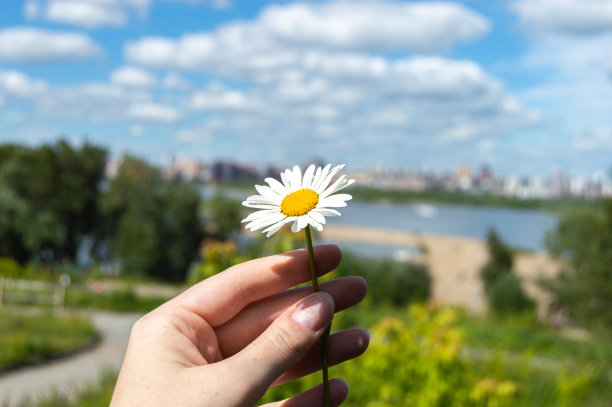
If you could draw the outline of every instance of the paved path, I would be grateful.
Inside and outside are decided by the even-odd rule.
[[[50,394],[55,389],[62,394],[72,394],[89,382],[97,382],[100,374],[104,368],[110,368],[118,370],[122,362],[132,325],[141,316],[137,314],[120,314],[97,312],[92,315],[94,324],[101,336],[101,343],[93,349],[70,357],[36,366],[28,367],[0,376],[0,406],[5,407],[15,406],[25,398],[36,398]]]

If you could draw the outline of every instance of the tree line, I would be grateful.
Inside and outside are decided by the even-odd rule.
[[[159,169],[140,159],[129,156],[123,157],[117,174],[109,180],[104,174],[109,151],[101,147],[85,143],[76,147],[62,140],[53,144],[31,147],[12,144],[0,145],[0,257],[10,257],[23,264],[30,262],[41,263],[76,262],[79,255],[100,262],[118,262],[123,272],[142,274],[173,281],[184,281],[189,265],[197,255],[199,245],[206,233],[201,213],[201,201],[198,186],[184,181],[164,179]],[[217,205],[227,212],[229,203],[224,202]],[[240,218],[234,208],[233,218]]]

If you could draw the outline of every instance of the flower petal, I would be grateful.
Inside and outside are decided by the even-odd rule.
[[[326,222],[325,218],[322,214],[311,210],[308,214],[314,221],[320,224],[325,224]]]
[[[255,185],[256,190],[260,193],[261,196],[278,205],[280,205],[282,201],[282,197],[271,188],[269,186],[265,186]]]
[[[352,199],[352,196],[347,194],[336,194],[323,199],[319,203],[320,208],[338,207],[342,207],[346,206],[346,201]]]
[[[340,212],[336,210],[327,208],[316,208],[309,212],[310,214],[315,213],[321,214],[321,215],[329,217],[337,216],[341,216]]]
[[[301,189],[302,187],[302,177],[301,170],[299,166],[295,165],[293,168],[292,176],[291,176],[290,180],[292,188],[292,191],[296,191]]]
[[[279,196],[284,197],[289,194],[289,192],[285,186],[280,182],[278,180],[269,177],[265,179],[265,182],[267,182],[273,191],[274,190]]]
[[[302,188],[306,189],[310,189],[311,187],[312,182],[315,169],[315,165],[310,165],[305,172],[303,176],[302,187]]]
[[[320,199],[322,199],[330,195],[335,193],[354,183],[356,181],[353,179],[347,180],[345,176],[346,175],[342,175],[336,182],[323,191],[320,195]]]
[[[333,168],[327,175],[319,184],[316,190],[314,191],[319,194],[325,190],[333,178],[345,165],[344,163]]]

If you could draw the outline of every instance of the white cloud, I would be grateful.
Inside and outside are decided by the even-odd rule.
[[[389,50],[395,49],[415,51],[433,51],[448,48],[460,42],[469,41],[484,35],[490,30],[490,24],[483,16],[458,4],[449,2],[421,2],[405,3],[386,1],[348,1],[343,0],[325,3],[301,3],[284,6],[271,6],[264,10],[259,20],[262,28],[280,41],[295,45],[313,46],[346,50]]]
[[[250,99],[242,92],[234,90],[228,90],[217,86],[213,86],[205,91],[197,91],[192,95],[190,105],[193,109],[200,110],[233,111],[248,110],[253,111],[259,109],[259,102]]]
[[[168,73],[163,79],[162,83],[165,88],[169,89],[182,90],[188,90],[191,86],[189,82],[181,76],[175,73]]]
[[[144,88],[142,89],[152,88],[156,86],[158,82],[156,78],[149,72],[141,68],[129,66],[124,66],[111,72],[110,77],[111,82],[124,87],[133,88]]]
[[[0,30],[0,59],[10,61],[31,63],[83,59],[101,56],[103,53],[99,45],[86,35],[78,33],[46,30],[26,27],[15,27]]]
[[[257,19],[250,22],[227,24],[212,32],[190,33],[176,39],[161,37],[145,37],[127,44],[124,49],[126,59],[132,63],[155,67],[181,70],[210,71],[236,77],[256,77],[260,74],[266,75],[275,70],[282,70],[300,64],[307,53],[314,50],[373,51],[401,50],[408,51],[428,51],[443,50],[456,44],[474,39],[488,33],[489,22],[481,16],[460,5],[444,2],[430,3],[426,2],[405,4],[386,1],[362,1],[353,2],[339,1],[327,3],[268,6]]]
[[[5,70],[0,69],[0,95],[4,94],[9,97],[15,97],[29,99],[35,98],[43,92],[47,90],[48,86],[46,82],[33,79],[22,73],[17,71]]]
[[[511,5],[512,9],[517,12],[521,23],[532,31],[543,33],[578,34],[593,34],[612,31],[612,3],[608,0],[518,0]]]
[[[195,5],[203,4],[212,6],[213,8],[220,9],[226,9],[230,7],[232,3],[231,0],[164,0],[168,2],[181,3],[185,3]]]
[[[169,123],[173,123],[177,121],[181,118],[181,113],[172,107],[151,102],[146,102],[142,103],[136,103],[129,107],[128,116],[131,119],[148,122]]]
[[[24,9],[24,13],[29,20],[36,20],[41,19],[57,23],[72,25],[87,28],[97,28],[109,26],[123,26],[127,23],[130,13],[134,12],[143,17],[145,17],[150,6],[151,0],[31,0],[25,3]]]

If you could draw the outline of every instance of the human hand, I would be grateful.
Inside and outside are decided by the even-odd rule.
[[[135,406],[254,406],[269,387],[296,379],[321,368],[321,350],[319,338],[330,322],[333,313],[354,305],[363,299],[368,288],[361,277],[344,277],[320,284],[321,293],[313,293],[311,287],[287,288],[310,280],[307,250],[297,250],[290,252],[242,263],[199,283],[141,318],[132,329],[129,344],[110,407]],[[329,341],[329,363],[333,365],[357,356],[364,352],[368,344],[368,333],[360,329],[351,329],[332,334]],[[320,276],[334,269],[339,263],[341,255],[337,246],[319,246],[315,248],[316,268]],[[267,405],[293,407],[323,405],[322,385],[288,399]],[[334,379],[329,382],[331,405],[338,406],[348,394],[348,385],[342,380]]]

